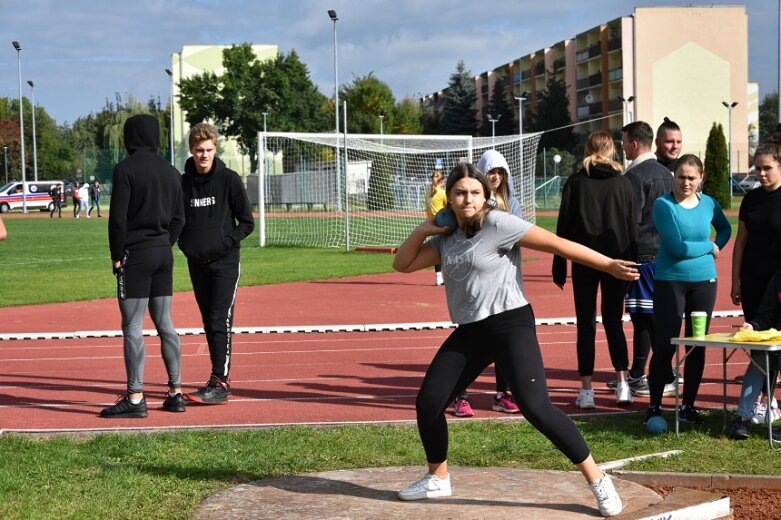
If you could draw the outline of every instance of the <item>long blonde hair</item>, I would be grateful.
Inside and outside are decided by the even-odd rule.
[[[614,160],[615,148],[612,136],[608,133],[603,131],[597,131],[590,134],[587,139],[585,146],[585,157],[583,161],[583,166],[587,173],[592,166],[599,164],[607,165],[617,172],[622,172],[622,165]]]

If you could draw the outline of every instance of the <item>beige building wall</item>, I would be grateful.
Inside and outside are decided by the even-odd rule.
[[[189,155],[187,140],[189,128],[179,104],[179,90],[178,86],[180,81],[205,72],[213,72],[219,76],[224,72],[222,61],[222,51],[231,47],[224,45],[184,45],[181,52],[172,54],[173,89],[174,135],[175,165],[180,171],[184,171],[184,164]],[[218,154],[228,167],[245,176],[250,173],[250,158],[240,153],[236,140],[220,137],[218,141]],[[278,47],[274,45],[252,45],[252,49],[259,60],[266,60],[274,58],[278,53]],[[262,131],[262,127],[257,130]]]
[[[738,102],[731,111],[732,171],[747,171],[748,145],[748,103],[747,92],[748,76],[747,15],[745,7],[637,7],[634,13],[634,64],[636,119],[647,121],[655,130],[666,115],[681,126],[683,137],[683,153],[694,153],[704,159],[708,135],[713,123],[722,123],[728,143],[730,139],[730,111],[722,103]]]

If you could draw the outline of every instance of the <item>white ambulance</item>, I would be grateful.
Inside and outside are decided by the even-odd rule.
[[[22,210],[23,206],[23,194],[26,201],[26,206],[28,210],[38,209],[42,211],[50,211],[54,205],[50,195],[50,192],[54,185],[59,184],[61,188],[61,200],[63,205],[65,200],[64,187],[64,182],[59,180],[48,180],[46,181],[30,181],[23,183],[20,181],[9,182],[0,188],[0,213],[6,213],[12,210]]]

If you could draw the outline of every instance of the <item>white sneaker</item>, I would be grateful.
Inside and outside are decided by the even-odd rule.
[[[616,388],[616,404],[633,404],[633,399],[631,389],[628,382],[619,382]]]
[[[594,393],[593,389],[580,389],[579,394],[574,404],[578,407],[582,409],[595,408]]]
[[[677,384],[674,382],[665,385],[663,389],[663,397],[674,397],[676,393],[676,388]],[[650,390],[647,385],[643,388],[639,388],[635,390],[632,390],[633,394],[639,397],[650,397]]]
[[[622,511],[623,507],[622,501],[617,493],[610,477],[605,473],[602,478],[598,481],[590,483],[591,490],[597,500],[599,512],[605,517],[609,517],[617,515]]]
[[[436,275],[436,285],[439,286],[440,286],[444,285],[444,281],[443,276],[441,272],[437,272]]]
[[[407,501],[431,498],[451,496],[452,492],[449,473],[447,478],[443,480],[432,474],[426,473],[423,477],[398,492],[398,498]]]
[[[760,395],[760,399],[755,403],[750,421],[754,424],[764,424],[766,420],[767,408],[765,400]],[[778,403],[774,397],[771,402],[770,411],[771,409],[771,422],[778,420],[781,416],[781,412],[778,407]]]

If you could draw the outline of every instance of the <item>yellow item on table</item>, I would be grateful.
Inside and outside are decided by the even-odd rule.
[[[762,331],[756,331],[740,330],[733,335],[730,339],[730,341],[739,342],[752,342],[775,341],[781,340],[781,332],[773,328]]]

